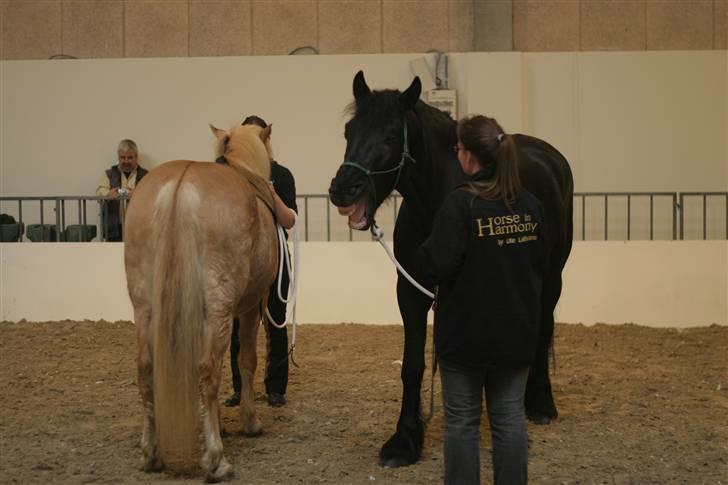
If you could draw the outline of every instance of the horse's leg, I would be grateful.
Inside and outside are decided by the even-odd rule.
[[[404,326],[405,340],[401,376],[403,387],[401,410],[395,434],[385,443],[380,452],[380,466],[397,467],[413,464],[420,458],[424,440],[424,425],[421,414],[421,386],[425,367],[424,352],[427,330],[427,313],[432,301],[422,294],[404,278],[400,276],[397,283],[397,291],[398,303]]]
[[[137,360],[138,384],[143,406],[143,422],[142,435],[140,444],[142,452],[142,469],[146,472],[154,472],[162,470],[163,464],[159,456],[155,428],[152,355],[151,349],[152,345],[151,338],[153,334],[150,327],[151,321],[150,310],[145,307],[135,307],[134,316],[136,327],[138,350]]]
[[[560,295],[562,286],[561,270],[552,271],[546,278],[543,287],[541,324],[536,357],[529,373],[525,398],[526,416],[536,424],[549,424],[552,420],[557,418],[558,414],[553,397],[548,368],[548,359],[553,340],[554,324],[554,311]]]
[[[222,364],[228,348],[231,335],[232,324],[230,316],[227,312],[214,312],[209,309],[202,355],[200,362],[200,394],[202,406],[202,415],[204,443],[204,449],[201,464],[206,473],[206,479],[209,483],[232,479],[234,475],[233,468],[223,455],[223,446],[220,434],[220,415],[218,395],[222,372]]]
[[[257,307],[239,315],[240,324],[239,328],[240,342],[240,351],[238,361],[241,377],[241,387],[240,416],[243,434],[250,436],[259,436],[262,432],[262,425],[256,414],[254,403],[254,378],[257,365],[257,334],[260,323],[260,309]]]

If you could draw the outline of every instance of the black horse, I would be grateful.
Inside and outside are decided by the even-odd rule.
[[[363,231],[373,225],[376,210],[395,188],[404,197],[394,230],[395,255],[406,271],[427,288],[433,288],[434,283],[426,277],[418,260],[418,248],[430,233],[434,215],[444,198],[464,177],[453,151],[457,141],[455,121],[447,114],[420,101],[421,83],[417,76],[405,92],[394,90],[370,91],[361,71],[356,74],[353,84],[354,102],[351,107],[352,117],[345,126],[346,147],[345,158],[329,188],[330,199],[342,215],[349,216],[349,226]],[[534,137],[519,134],[515,137],[519,158],[519,169],[523,185],[543,203],[552,260],[544,282],[541,325],[537,358],[529,375],[526,394],[526,410],[528,419],[545,425],[557,417],[548,372],[548,356],[553,337],[554,321],[553,312],[561,293],[562,284],[561,273],[571,249],[573,182],[568,161],[552,146]],[[392,467],[412,464],[419,459],[424,441],[424,424],[421,413],[421,387],[425,365],[426,317],[432,302],[399,274],[397,285],[397,297],[405,332],[404,353],[401,376],[403,383],[402,408],[395,433],[380,450],[380,465]]]

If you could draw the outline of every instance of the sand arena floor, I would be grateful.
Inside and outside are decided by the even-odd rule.
[[[559,324],[556,331],[556,367],[552,375],[560,417],[552,426],[529,426],[531,484],[728,484],[728,328],[716,326],[686,330],[654,329],[633,325],[587,327]],[[134,331],[131,322],[64,322],[0,323],[0,482],[26,484],[65,483],[201,483],[202,475],[191,477],[144,473],[139,470],[141,410],[136,384]],[[442,482],[442,415],[438,383],[435,387],[435,415],[428,428],[422,459],[417,465],[399,469],[381,469],[377,464],[378,449],[393,431],[399,411],[402,329],[398,326],[338,325],[301,325],[296,359],[300,367],[291,369],[288,406],[273,410],[263,401],[262,373],[263,331],[259,341],[258,408],[265,430],[260,438],[241,437],[235,409],[223,408],[225,453],[236,469],[235,483],[272,484],[422,484]],[[482,423],[483,483],[491,483],[488,424]],[[229,369],[226,364],[221,400],[229,394]],[[423,402],[429,402],[429,374],[423,389]]]

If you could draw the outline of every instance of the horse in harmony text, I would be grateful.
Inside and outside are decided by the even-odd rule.
[[[261,316],[278,261],[276,233],[267,183],[269,176],[269,128],[235,126],[229,133],[210,126],[218,139],[218,151],[226,157],[228,165],[180,160],[164,163],[150,172],[134,191],[126,215],[124,248],[128,290],[133,305],[138,345],[138,383],[143,404],[142,455],[144,471],[160,471],[164,466],[186,468],[196,456],[200,431],[204,442],[201,465],[209,482],[232,479],[233,468],[223,455],[218,397],[222,363],[230,342],[233,316],[239,317],[241,350],[239,360],[242,379],[240,414],[243,434],[255,435],[261,434],[261,424],[255,413],[253,383],[256,366],[256,337]]]
[[[447,114],[420,101],[421,83],[416,77],[405,92],[393,90],[371,91],[360,70],[353,82],[354,102],[351,107],[352,117],[345,126],[346,147],[344,160],[329,188],[330,199],[349,220],[350,227],[364,231],[372,226],[376,210],[394,189],[398,190],[403,199],[394,230],[395,255],[403,267],[418,281],[431,289],[435,285],[425,275],[417,259],[418,248],[430,233],[435,213],[448,192],[465,179],[452,148],[457,142],[455,121]],[[548,373],[548,355],[553,335],[554,321],[553,312],[561,293],[561,273],[571,250],[573,182],[570,168],[566,159],[547,142],[518,133],[514,136],[518,151],[520,176],[524,187],[539,198],[544,208],[551,257],[549,271],[544,280],[541,324],[537,357],[529,375],[525,404],[528,418],[537,423],[548,423],[557,416]],[[421,414],[421,387],[425,363],[426,317],[432,301],[398,274],[397,296],[405,334],[404,353],[401,375],[403,386],[401,410],[395,433],[380,450],[380,465],[393,467],[411,464],[419,459],[424,441],[424,425]]]

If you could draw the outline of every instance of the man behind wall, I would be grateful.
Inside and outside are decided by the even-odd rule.
[[[136,143],[129,139],[124,139],[118,145],[118,163],[105,170],[96,192],[97,195],[117,198],[122,195],[131,195],[138,182],[149,172],[138,164],[138,149]],[[108,241],[122,241],[122,232],[120,212],[121,204],[119,200],[102,201],[103,238]]]

